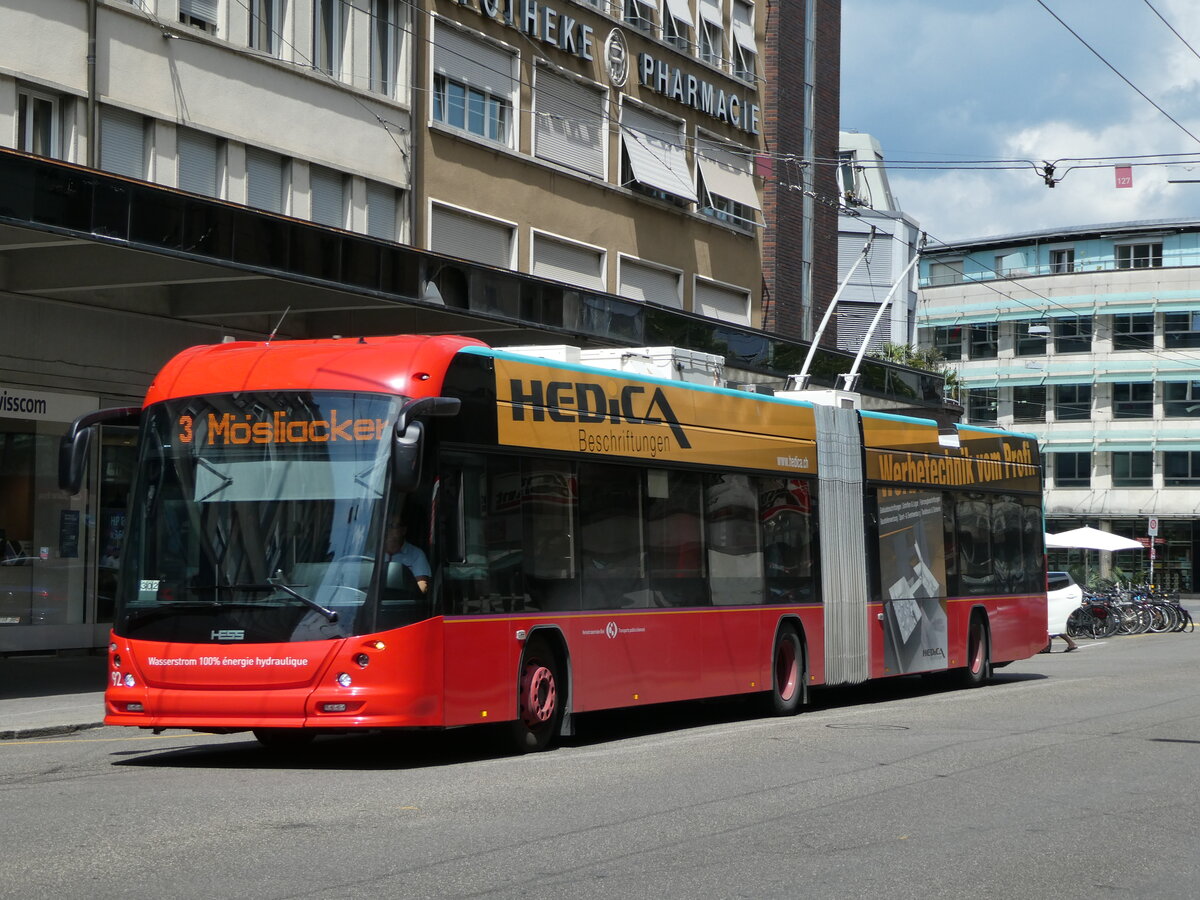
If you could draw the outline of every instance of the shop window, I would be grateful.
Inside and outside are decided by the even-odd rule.
[[[1125,269],[1162,267],[1162,242],[1147,242],[1142,243],[1118,245],[1115,247],[1116,265],[1117,269]]]
[[[1061,421],[1086,420],[1091,418],[1092,385],[1060,385],[1055,388],[1055,418]]]
[[[1113,392],[1112,413],[1114,419],[1128,419],[1151,418],[1153,414],[1153,382],[1138,382],[1136,383],[1113,383]]]
[[[1054,462],[1054,479],[1056,487],[1090,487],[1091,481],[1092,456],[1090,452],[1068,452],[1051,454]]]
[[[1125,451],[1112,453],[1112,475],[1113,485],[1117,487],[1148,487],[1152,486],[1153,453],[1149,451]]]

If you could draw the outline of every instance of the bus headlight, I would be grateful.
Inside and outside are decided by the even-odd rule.
[[[136,679],[132,673],[127,673],[124,677],[123,682],[124,686],[129,687],[134,687],[136,684]]]
[[[336,680],[339,685],[347,688],[352,685],[352,677],[347,673],[342,672],[336,676]]]

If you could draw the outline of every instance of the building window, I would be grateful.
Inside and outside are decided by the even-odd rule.
[[[511,115],[511,104],[508,99],[491,95],[483,91],[452,80],[445,76],[439,75],[434,77],[434,120],[502,144],[507,144],[508,134],[508,125]]]
[[[344,0],[313,0],[313,46],[312,61],[313,67],[330,75],[339,76],[341,71],[343,38],[346,12]]]
[[[514,128],[513,105],[515,82],[513,77],[514,55],[490,43],[478,40],[454,28],[446,26],[435,29],[433,101],[433,119],[447,126],[506,146],[510,145]]]
[[[1061,274],[1075,272],[1075,252],[1074,248],[1064,248],[1050,250],[1050,269],[1052,274]]]
[[[607,112],[604,92],[584,83],[552,73],[540,67],[536,73],[535,84],[534,153],[538,157],[602,178],[606,175]]]
[[[1140,314],[1119,314],[1113,316],[1113,350],[1148,350],[1154,347],[1154,313],[1142,313]]]
[[[760,207],[753,175],[754,151],[750,148],[727,144],[698,137],[696,143],[696,160],[703,190],[698,192],[702,198],[701,212],[724,222],[744,227],[751,227],[756,224],[756,215]]]
[[[708,318],[741,325],[751,325],[750,306],[750,292],[745,290],[729,288],[697,279],[694,286],[694,296],[693,311]]]
[[[686,158],[684,133],[682,124],[633,106],[622,104],[620,125],[623,151],[620,183],[636,192],[680,206],[696,202],[698,198]]]
[[[1074,316],[1055,319],[1053,324],[1054,342],[1055,353],[1086,353],[1091,351],[1092,321],[1092,316]]]
[[[214,136],[188,128],[180,128],[177,133],[177,185],[182,190],[211,197],[219,197],[223,179],[220,167],[220,144]]]
[[[108,107],[101,110],[100,125],[100,168],[105,171],[132,178],[146,179],[145,124],[142,116],[125,110]]]
[[[1137,383],[1113,383],[1113,392],[1112,413],[1114,419],[1129,419],[1152,418],[1153,414],[1153,382],[1139,382]]]
[[[1164,485],[1168,487],[1195,487],[1200,484],[1200,452],[1188,451],[1169,451],[1163,453]]]
[[[968,391],[968,419],[971,424],[990,425],[995,425],[997,421],[998,402],[996,389],[987,389],[973,388]]]
[[[1091,418],[1092,385],[1060,385],[1055,388],[1055,418],[1061,421],[1086,420]]]
[[[246,147],[246,204],[251,207],[277,213],[285,212],[286,204],[284,170],[285,164],[282,157],[269,151],[253,147]]]
[[[315,222],[337,228],[345,228],[347,215],[346,190],[346,176],[341,172],[314,165],[310,167],[311,220]]]
[[[605,291],[605,255],[603,250],[554,238],[534,231],[533,235],[532,266],[531,271],[534,276],[561,282],[596,291]]]
[[[1163,385],[1164,416],[1170,418],[1195,418],[1200,417],[1200,381],[1191,381],[1187,382],[1168,382]]]
[[[683,308],[680,272],[627,258],[621,258],[619,268],[619,287],[617,293],[624,297],[639,301],[656,303],[676,308]]]
[[[944,285],[961,283],[963,279],[963,262],[958,260],[939,262],[931,262],[928,271],[928,282],[930,286]]]
[[[665,6],[663,10],[663,20],[662,35],[665,42],[684,53],[690,53],[692,46],[692,37],[693,23],[688,0],[666,0]]]
[[[1117,269],[1162,267],[1162,246],[1161,242],[1144,243],[1120,245],[1115,247]]]
[[[390,185],[368,180],[366,184],[367,211],[367,235],[384,240],[396,241],[398,234],[398,214],[400,207],[400,192]]]
[[[1167,313],[1164,317],[1164,340],[1166,348],[1191,348],[1200,347],[1200,312],[1194,311],[1189,312]]]
[[[1112,475],[1113,485],[1117,487],[1152,487],[1153,452],[1148,451],[1112,452]]]
[[[402,22],[400,0],[372,0],[371,7],[370,46],[370,70],[371,90],[389,96],[393,96],[397,86]]]
[[[969,346],[968,359],[987,359],[996,358],[998,353],[998,323],[977,323],[969,326]]]
[[[179,19],[181,23],[211,34],[216,34],[217,28],[219,0],[179,0]]]
[[[515,232],[511,224],[434,204],[430,225],[431,249],[437,252],[501,268],[511,269],[513,265],[513,247]]]
[[[1028,322],[1015,322],[1015,351],[1017,356],[1045,356],[1047,349],[1047,332],[1049,328],[1043,320],[1036,320]]]
[[[699,0],[698,54],[701,61],[718,68],[723,67],[724,57],[724,40],[723,15],[720,3],[713,0]]]
[[[646,0],[624,0],[623,18],[625,22],[643,32],[652,34],[655,28],[654,13],[654,6]]]
[[[1046,417],[1046,399],[1047,395],[1045,386],[1017,386],[1012,389],[1013,412],[1014,422],[1044,422]]]
[[[933,346],[944,358],[950,361],[961,360],[963,345],[963,326],[936,326],[933,331]]]
[[[60,158],[60,151],[58,98],[22,90],[18,94],[17,149],[27,153],[50,158]]]
[[[286,0],[248,0],[249,22],[249,47],[274,56],[279,56],[281,45],[281,31],[283,20],[283,5]]]
[[[1055,467],[1054,478],[1057,487],[1089,487],[1091,482],[1091,452],[1069,452],[1067,453],[1057,453],[1052,455]]]
[[[752,83],[756,81],[756,68],[757,50],[755,41],[754,6],[745,0],[733,0],[731,22],[733,41],[733,76]]]

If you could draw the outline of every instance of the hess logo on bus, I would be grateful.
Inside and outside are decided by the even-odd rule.
[[[291,419],[285,411],[275,411],[268,420],[256,419],[248,415],[243,420],[231,413],[217,414],[209,413],[206,420],[208,445],[229,444],[318,443],[346,441],[374,441],[384,438],[390,423],[386,419],[341,417],[337,410],[331,410],[328,419]],[[178,420],[179,431],[178,438],[181,443],[191,443],[195,437],[193,415],[181,415]]]

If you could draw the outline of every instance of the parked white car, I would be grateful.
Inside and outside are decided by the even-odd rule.
[[[1067,620],[1071,613],[1082,605],[1083,597],[1082,589],[1068,572],[1052,571],[1047,573],[1048,627],[1048,635],[1065,633]]]

